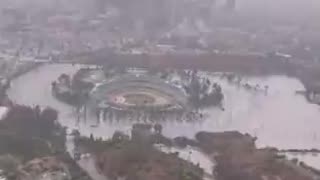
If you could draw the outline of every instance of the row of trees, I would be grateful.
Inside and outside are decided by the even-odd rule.
[[[41,137],[49,137],[53,134],[53,130],[57,128],[57,124],[56,121],[58,117],[58,112],[51,108],[46,108],[42,110],[38,105],[33,108],[27,106],[15,105],[4,120],[0,122],[0,127],[5,127],[12,130],[17,133],[24,136]]]
[[[33,108],[28,106],[14,105],[6,118],[0,122],[0,138],[3,139],[0,143],[0,154],[3,153],[15,154],[21,157],[25,160],[27,160],[43,155],[47,155],[56,152],[64,151],[65,145],[65,130],[57,123],[58,113],[57,111],[51,108],[46,108],[42,110],[39,106]]]

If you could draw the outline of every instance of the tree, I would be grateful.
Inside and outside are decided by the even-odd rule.
[[[90,141],[94,141],[95,140],[93,134],[91,132],[90,137]]]
[[[53,81],[51,85],[52,85],[52,89],[55,90],[57,86],[57,82],[55,81]]]
[[[41,112],[40,119],[38,123],[39,125],[38,124],[40,134],[39,135],[43,137],[49,137],[51,136],[53,131],[55,128],[56,127],[55,122],[57,120],[58,116],[58,112],[55,110],[51,108],[46,108]]]
[[[54,109],[50,108],[46,108],[42,111],[41,116],[41,120],[51,123],[54,123],[58,118],[58,112]]]
[[[38,104],[36,107],[35,105],[34,111],[36,119],[37,120],[39,120],[41,112],[40,106]]]
[[[158,134],[162,134],[162,128],[163,128],[161,124],[155,124],[154,127],[155,132]]]

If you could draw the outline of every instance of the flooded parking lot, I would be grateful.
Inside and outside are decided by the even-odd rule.
[[[269,146],[276,147],[280,149],[305,149],[316,148],[320,149],[320,135],[318,129],[319,125],[320,109],[317,105],[309,104],[303,96],[296,95],[295,91],[304,89],[302,83],[297,79],[284,76],[252,77],[243,77],[245,81],[251,84],[267,85],[269,88],[267,94],[260,92],[254,92],[238,86],[209,73],[203,74],[209,76],[212,81],[219,83],[222,87],[225,98],[224,103],[225,111],[218,109],[210,109],[206,110],[206,118],[198,122],[181,122],[166,120],[163,124],[163,134],[170,137],[182,136],[192,137],[199,131],[211,131],[215,132],[229,130],[237,130],[244,133],[248,133],[258,137],[257,143],[259,147]],[[78,128],[81,134],[89,136],[91,133],[96,137],[102,137],[106,138],[111,136],[115,130],[121,130],[130,134],[131,127],[134,122],[128,120],[110,121],[104,121],[98,122],[94,115],[89,114],[87,120],[81,120],[78,125],[74,108],[59,101],[54,98],[51,93],[51,82],[58,78],[62,73],[71,74],[75,73],[81,66],[75,65],[45,65],[20,77],[12,82],[12,87],[8,90],[8,95],[14,102],[30,106],[39,105],[43,107],[49,106],[58,110],[61,124],[71,129]]]

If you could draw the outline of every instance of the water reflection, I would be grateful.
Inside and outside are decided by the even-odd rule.
[[[196,165],[199,164],[199,165],[203,170],[204,168],[204,172],[209,175],[212,175],[212,169],[214,168],[214,164],[206,154],[195,148],[188,147],[183,149],[172,147],[168,147],[164,145],[160,144],[156,145],[156,149],[157,148],[163,152],[168,153],[173,153],[178,152],[178,156],[183,159],[191,162]]]
[[[263,146],[274,146],[282,149],[299,148],[307,149],[310,148],[320,148],[318,128],[320,124],[318,120],[320,114],[319,107],[315,105],[308,104],[304,97],[295,95],[295,91],[304,89],[302,84],[296,79],[283,76],[273,76],[262,78],[256,78],[248,77],[242,79],[251,84],[261,84],[261,86],[268,86],[268,94],[251,92],[244,88],[240,88],[224,79],[211,75],[206,75],[212,80],[210,81],[219,83],[222,87],[225,97],[224,105],[225,111],[215,108],[209,109],[204,112],[209,116],[201,121],[191,123],[187,122],[179,122],[168,119],[162,123],[163,127],[163,133],[167,136],[173,137],[182,135],[190,137],[193,137],[195,133],[202,130],[211,131],[238,130],[242,132],[247,132],[258,137],[258,145]],[[102,137],[106,138],[112,136],[115,130],[120,130],[126,132],[130,132],[131,126],[135,123],[129,120],[97,121],[94,113],[89,113],[86,121],[80,121],[79,125],[76,122],[76,110],[70,106],[60,102],[51,96],[51,82],[55,80],[63,73],[71,75],[78,70],[81,66],[61,65],[44,65],[44,66],[23,76],[13,81],[12,86],[8,93],[15,102],[28,105],[33,105],[50,106],[57,109],[60,113],[60,122],[71,129],[76,128],[83,134],[88,136],[92,133],[96,137]]]
[[[314,154],[310,153],[306,154],[296,153],[285,153],[285,155],[286,155],[288,159],[292,160],[293,159],[297,159],[301,162],[303,162],[309,165],[310,166],[314,167],[312,168],[320,169],[320,158],[319,154]]]

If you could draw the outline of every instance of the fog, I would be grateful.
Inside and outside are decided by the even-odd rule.
[[[240,10],[245,13],[250,14],[256,16],[266,16],[272,18],[294,19],[297,18],[303,20],[310,20],[307,18],[312,18],[315,20],[320,17],[320,1],[316,0],[261,0],[240,0],[238,5]]]
[[[316,0],[238,0],[236,1],[238,13],[241,13],[254,16],[265,16],[275,18],[288,18],[286,19],[300,18],[306,20],[306,18],[319,18],[320,14],[320,1]],[[69,0],[65,1],[61,0],[1,0],[1,8],[12,7],[42,9],[42,8],[47,9],[61,8],[64,9],[78,9],[83,11],[87,11],[91,8],[105,0]],[[217,6],[222,6],[225,2],[225,0],[217,0]],[[170,0],[178,4],[184,0]],[[194,0],[199,2],[202,0]],[[138,5],[140,1],[136,1]]]
[[[70,179],[84,180],[77,177],[85,176],[84,170],[94,180],[105,179],[115,172],[114,179],[165,179],[177,180],[169,176],[185,177],[194,167],[198,180],[233,179],[240,176],[239,180],[263,180],[270,179],[293,180],[307,180],[320,179],[320,171],[304,167],[295,160],[291,162],[279,153],[295,152],[294,157],[320,169],[320,158],[310,157],[315,154],[320,155],[319,125],[320,107],[320,0],[0,0],[0,180],[3,174],[10,175],[15,174],[35,176],[46,176],[51,169],[43,165],[49,160],[41,157],[52,157],[53,161],[67,161],[59,155],[65,156],[71,160],[62,168],[52,168],[66,171],[62,175],[70,174]],[[17,158],[17,166],[10,170],[2,168],[3,155]],[[35,161],[35,171],[31,170],[26,162],[33,159],[41,159]],[[182,163],[181,158],[192,164]],[[70,171],[71,166],[79,169]],[[168,159],[167,153],[172,153]],[[147,175],[142,178],[137,175]],[[165,165],[161,166],[160,159]],[[312,178],[306,179],[304,175]]]

